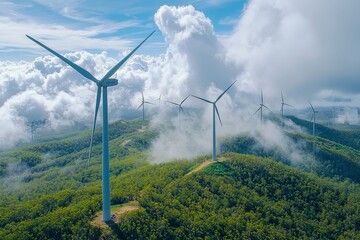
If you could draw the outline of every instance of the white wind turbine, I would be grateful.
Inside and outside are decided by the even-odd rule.
[[[215,161],[216,161],[216,130],[215,111],[217,115],[221,125],[222,125],[222,122],[217,108],[216,104],[221,98],[236,82],[237,81],[235,81],[222,93],[219,95],[217,99],[213,102],[203,98],[197,96],[191,95],[192,96],[213,105],[213,147],[212,160]]]
[[[112,68],[106,73],[104,77],[100,80],[96,78],[89,72],[83,68],[72,62],[60,54],[51,49],[40,42],[31,37],[27,35],[26,36],[33,41],[53,54],[59,58],[66,63],[83,76],[88,79],[94,82],[97,86],[97,92],[95,110],[93,125],[90,144],[89,157],[90,162],[94,134],[96,123],[97,115],[99,108],[101,96],[101,90],[103,93],[103,105],[102,103],[103,111],[103,125],[102,148],[102,203],[103,221],[106,222],[111,220],[110,213],[110,166],[109,162],[108,129],[108,113],[107,90],[108,87],[116,86],[119,80],[111,78],[119,68],[125,64],[126,62],[135,52],[155,31],[153,31],[133,50]]]
[[[141,108],[139,107],[142,107],[142,128],[144,128],[145,114],[145,104],[154,104],[150,102],[144,100],[144,97],[143,92],[141,92],[142,96],[142,101],[140,105],[137,109],[137,110]]]
[[[172,104],[176,106],[178,106],[178,113],[179,115],[181,111],[182,112],[184,113],[184,111],[182,107],[182,104],[187,100],[190,95],[191,94],[187,95],[180,103],[177,103],[169,101],[164,101],[171,104]]]
[[[281,105],[281,113],[282,125],[284,125],[284,116],[283,112],[284,106],[286,106],[293,107],[293,106],[288,104],[284,102],[283,94],[281,90],[281,96],[282,100]]]
[[[261,101],[260,106],[254,114],[256,114],[260,109],[261,121],[261,126],[263,122],[263,107],[264,107],[270,111],[271,112],[272,112],[268,107],[264,105],[263,96],[263,92],[261,88]]]
[[[316,113],[317,113],[319,112],[315,110],[312,105],[310,101],[308,100],[310,105],[313,112],[311,119],[312,122],[313,120],[313,134],[312,134],[314,137],[315,133],[315,127],[316,121],[315,117]]]
[[[183,112],[184,114],[184,111],[182,107],[182,104],[187,100],[190,95],[190,94],[186,96],[180,103],[176,103],[171,101],[164,101],[171,104],[172,104],[176,106],[178,106],[178,121],[180,125],[180,113]]]
[[[161,92],[158,99],[157,98],[158,102],[159,106],[160,106],[162,94]]]
[[[160,94],[158,98],[155,100],[158,100],[158,106],[160,112],[161,110],[161,104],[162,92],[160,92]]]

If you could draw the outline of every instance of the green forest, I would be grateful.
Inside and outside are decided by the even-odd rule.
[[[40,142],[0,153],[0,239],[360,239],[360,131],[330,128],[318,124],[318,137],[305,133],[286,132],[286,136],[300,146],[300,150],[306,153],[303,163],[295,163],[279,149],[267,147],[250,135],[239,135],[220,140],[221,161],[204,164],[210,159],[210,155],[199,156],[195,159],[175,159],[169,162],[156,164],[150,162],[149,146],[159,133],[155,130],[140,131],[141,120],[113,122],[109,127],[110,139],[111,203],[114,209],[134,203],[134,210],[121,213],[116,221],[104,226],[94,224],[94,220],[101,210],[101,127],[96,130],[94,141],[93,158],[87,166],[90,131],[81,131],[75,134],[51,139],[42,138]],[[311,128],[311,123],[292,117],[288,118],[306,130]]]

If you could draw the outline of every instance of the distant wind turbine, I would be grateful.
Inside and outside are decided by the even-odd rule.
[[[312,122],[313,120],[313,134],[311,135],[315,136],[315,127],[316,121],[315,117],[316,113],[317,113],[319,112],[315,110],[312,105],[310,101],[308,100],[309,103],[312,109],[313,113],[311,119]]]
[[[194,95],[190,95],[192,96],[213,105],[213,149],[212,160],[215,161],[216,161],[216,128],[215,113],[215,111],[217,115],[221,125],[222,125],[222,122],[217,108],[216,104],[221,98],[236,82],[235,80],[223,93],[222,93],[219,95],[217,99],[213,102],[203,98]]]
[[[29,126],[31,131],[32,142],[34,142],[34,138],[36,129],[37,129],[41,126],[46,124],[46,119],[42,119],[44,120],[36,120],[27,122],[27,126]]]
[[[335,115],[332,111],[331,113],[328,117],[328,127],[330,127],[330,124],[331,126],[335,118]]]
[[[158,99],[157,98],[158,102],[159,106],[160,106],[162,94],[161,92]]]
[[[293,106],[288,104],[284,102],[283,94],[281,90],[281,96],[282,100],[281,105],[281,111],[282,125],[284,125],[284,116],[283,112],[284,106],[286,106],[293,107]]]
[[[63,56],[31,37],[27,35],[26,36],[33,41],[53,54],[59,58],[66,63],[83,76],[88,79],[94,82],[98,86],[96,99],[95,112],[91,137],[89,154],[89,158],[88,162],[90,162],[94,134],[96,123],[97,113],[98,113],[101,95],[101,89],[103,92],[103,125],[102,148],[102,201],[103,221],[106,222],[111,220],[110,215],[110,172],[109,157],[108,134],[108,111],[107,92],[107,88],[118,84],[118,80],[110,78],[118,69],[126,63],[126,62],[135,52],[155,31],[153,31],[133,50],[112,68],[109,70],[101,80],[96,79],[92,74],[83,68],[72,62]]]
[[[161,111],[161,100],[162,94],[161,92],[158,98],[157,97],[158,102],[158,106],[160,111]]]
[[[144,128],[145,114],[145,104],[154,104],[150,102],[144,100],[144,96],[142,91],[141,95],[142,93],[142,101],[140,105],[137,109],[137,110],[141,108],[139,107],[142,107],[142,117],[143,115],[142,122],[142,128]]]
[[[178,106],[178,113],[179,115],[181,111],[182,112],[184,113],[184,111],[182,107],[182,104],[187,100],[190,95],[191,94],[187,95],[180,103],[177,103],[169,101],[164,101],[171,104],[172,104],[176,106]]]
[[[260,106],[254,114],[256,114],[260,109],[261,121],[261,125],[263,122],[263,110],[262,108],[264,107],[270,111],[271,112],[272,112],[268,107],[264,105],[263,100],[263,92],[261,88],[261,101]]]
[[[172,104],[176,106],[178,106],[178,121],[180,125],[180,113],[183,112],[184,114],[184,111],[182,107],[182,104],[187,100],[190,95],[191,94],[187,95],[180,103],[177,103],[169,101],[164,101],[171,104]]]

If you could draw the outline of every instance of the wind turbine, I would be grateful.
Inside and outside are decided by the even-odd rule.
[[[158,102],[159,106],[160,106],[162,94],[161,92],[158,99],[157,98]]]
[[[41,127],[41,126],[46,124],[46,119],[42,119],[44,120],[36,120],[27,122],[27,126],[29,126],[31,131],[32,142],[34,142],[35,131],[40,127]]]
[[[102,103],[103,111],[103,125],[102,148],[102,201],[103,221],[106,222],[111,220],[110,213],[110,167],[109,162],[108,129],[108,111],[107,92],[107,88],[118,84],[118,80],[110,78],[135,52],[155,31],[153,31],[134,49],[126,56],[105,74],[105,76],[100,80],[96,79],[92,74],[83,68],[72,62],[63,56],[31,37],[27,35],[26,36],[33,41],[53,54],[59,58],[66,63],[83,76],[97,84],[97,92],[94,118],[90,144],[89,157],[88,163],[90,162],[92,147],[93,140],[96,123],[97,115],[99,109],[101,94],[101,89],[103,93],[103,105]]]
[[[284,105],[291,107],[293,107],[293,106],[288,104],[284,102],[283,94],[281,90],[281,96],[282,100],[281,105],[281,111],[282,125],[284,125],[284,119],[283,121],[284,116],[283,113]]]
[[[142,122],[142,128],[144,128],[145,112],[145,103],[148,104],[154,104],[150,102],[144,100],[144,97],[143,92],[141,92],[142,96],[142,102],[138,108],[137,109],[137,110],[141,108],[139,107],[142,107],[142,113],[143,117]]]
[[[183,112],[184,114],[184,111],[182,107],[182,104],[187,100],[190,95],[191,94],[187,95],[180,103],[177,103],[169,101],[164,101],[171,104],[172,104],[176,106],[178,106],[178,121],[180,125],[180,113]]]
[[[335,115],[332,111],[331,113],[328,117],[328,126],[329,128],[331,124],[332,125],[334,118],[335,120]]]
[[[216,128],[215,115],[215,111],[217,115],[221,125],[222,125],[222,122],[217,108],[216,104],[221,98],[236,82],[235,80],[223,93],[221,93],[215,101],[213,101],[213,102],[203,98],[194,95],[190,95],[192,96],[213,105],[213,149],[212,160],[215,161],[216,161]]]
[[[311,119],[313,122],[313,137],[315,134],[315,116],[317,112],[318,114],[318,111],[315,111],[315,110],[312,105],[310,101],[308,100],[313,112]]]
[[[177,103],[169,101],[164,101],[171,104],[172,104],[176,106],[178,106],[178,113],[179,115],[181,111],[182,112],[184,113],[184,111],[182,107],[182,104],[187,100],[190,95],[191,94],[187,95],[180,103]]]
[[[263,110],[262,108],[264,107],[270,111],[271,112],[272,112],[268,107],[264,105],[263,100],[263,92],[261,88],[261,101],[260,106],[254,114],[256,114],[260,109],[261,121],[261,125],[263,121]]]
[[[161,102],[162,92],[160,92],[160,94],[158,98],[155,100],[158,100],[158,105],[160,112],[161,110]]]

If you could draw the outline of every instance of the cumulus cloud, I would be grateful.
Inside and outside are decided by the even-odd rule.
[[[190,92],[196,94],[203,92],[211,84],[224,88],[228,84],[233,80],[234,70],[231,65],[225,61],[225,53],[224,48],[215,35],[211,21],[201,12],[195,10],[193,6],[175,7],[166,5],[159,8],[154,17],[156,24],[163,34],[168,43],[168,47],[164,56],[164,60],[159,73],[162,75],[160,80],[155,78],[154,81],[160,82],[160,86],[165,93],[171,91],[171,96],[180,98]]]
[[[239,87],[244,91],[250,91],[254,92],[261,87],[265,89],[266,94],[272,97],[278,96],[281,89],[297,101],[303,101],[307,98],[315,96],[324,89],[332,90],[359,95],[360,85],[359,79],[360,73],[360,61],[357,61],[355,56],[360,56],[360,48],[357,44],[360,40],[360,32],[357,26],[360,17],[356,10],[360,7],[360,3],[355,0],[346,1],[346,4],[334,1],[319,0],[321,1],[301,0],[288,1],[284,0],[252,0],[248,4],[239,21],[233,34],[225,41],[228,46],[228,57],[236,62],[240,66],[244,67],[244,71],[237,76],[240,81]]]
[[[110,118],[114,120],[128,116],[140,116],[134,111],[141,102],[141,90],[147,100],[155,102],[161,93],[162,100],[179,102],[190,93],[213,101],[227,87],[235,80],[239,80],[217,104],[225,127],[217,127],[219,137],[245,132],[260,136],[254,129],[260,129],[258,117],[253,115],[260,101],[260,88],[264,89],[265,104],[276,112],[280,107],[280,91],[283,90],[286,102],[297,107],[307,107],[307,98],[315,99],[313,105],[330,106],[354,106],[360,102],[359,90],[360,62],[352,59],[360,53],[358,45],[359,35],[356,25],[359,17],[355,10],[359,4],[354,0],[348,4],[332,3],[322,0],[315,2],[308,0],[295,0],[290,2],[285,0],[251,0],[244,10],[231,34],[224,38],[216,35],[210,19],[192,6],[161,6],[154,16],[154,20],[166,40],[168,46],[163,54],[156,56],[135,55],[127,64],[113,76],[119,80],[119,86],[109,89],[109,102]],[[7,131],[0,132],[1,139],[12,133],[14,139],[0,145],[6,147],[19,140],[29,139],[29,135],[19,133],[26,131],[26,122],[38,118],[47,118],[51,128],[55,129],[80,123],[91,125],[94,106],[96,86],[81,76],[54,56],[49,55],[36,58],[33,62],[0,62],[0,110],[2,114],[0,121],[8,126]],[[184,105],[185,110],[190,107],[197,109],[196,113],[181,117],[182,122],[179,126],[175,109],[165,103],[161,103],[161,111],[156,105],[146,109],[157,111],[152,118],[152,128],[169,124],[165,121],[172,117],[171,127],[167,126],[153,144],[152,151],[154,159],[164,159],[191,157],[211,151],[212,106],[193,98],[189,98]],[[66,57],[80,65],[97,77],[100,78],[128,52],[122,52],[116,59],[108,56],[106,52],[92,54],[85,51],[66,53]],[[288,147],[289,141],[274,125],[268,125],[269,133],[262,133],[262,138],[269,142],[272,136],[280,134],[274,144]],[[46,43],[52,46],[55,42],[51,39]],[[336,9],[338,4],[342,12]]]
[[[28,122],[47,119],[50,128],[55,129],[59,127],[72,126],[78,122],[89,122],[90,117],[93,110],[93,102],[95,87],[85,80],[70,68],[64,66],[62,62],[53,56],[38,57],[32,62],[2,62],[0,69],[0,87],[1,97],[0,101],[1,121],[5,123],[1,126],[9,126],[4,128],[0,133],[2,141],[0,145],[2,149],[14,145],[17,141],[29,139],[29,135],[26,130],[26,126]],[[102,71],[102,69],[94,69],[92,64],[96,59],[105,57],[101,54],[94,56],[82,52],[78,53],[67,54],[66,56],[91,71]]]

